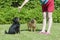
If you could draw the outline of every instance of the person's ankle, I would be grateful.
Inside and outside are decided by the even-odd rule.
[[[50,33],[50,31],[47,31],[47,33]]]
[[[39,31],[42,32],[46,32],[44,31]]]

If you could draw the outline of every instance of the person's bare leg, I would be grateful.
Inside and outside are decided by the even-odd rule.
[[[43,32],[44,33],[45,32],[46,24],[46,12],[43,12],[43,27],[41,32],[39,33]]]
[[[50,31],[52,24],[52,12],[48,12],[48,28],[47,33],[50,33]]]

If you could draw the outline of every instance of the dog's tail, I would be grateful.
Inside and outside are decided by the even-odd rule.
[[[5,34],[8,34],[6,30],[5,29]]]

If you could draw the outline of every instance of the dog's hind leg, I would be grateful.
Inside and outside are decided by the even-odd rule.
[[[36,30],[35,26],[34,28],[33,26],[33,32],[37,31]]]

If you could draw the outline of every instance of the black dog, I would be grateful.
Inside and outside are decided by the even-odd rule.
[[[6,30],[5,33],[6,34],[13,34],[20,33],[20,26],[19,19],[20,18],[17,17],[13,18],[13,21],[12,19],[13,23],[9,29],[8,33]]]

